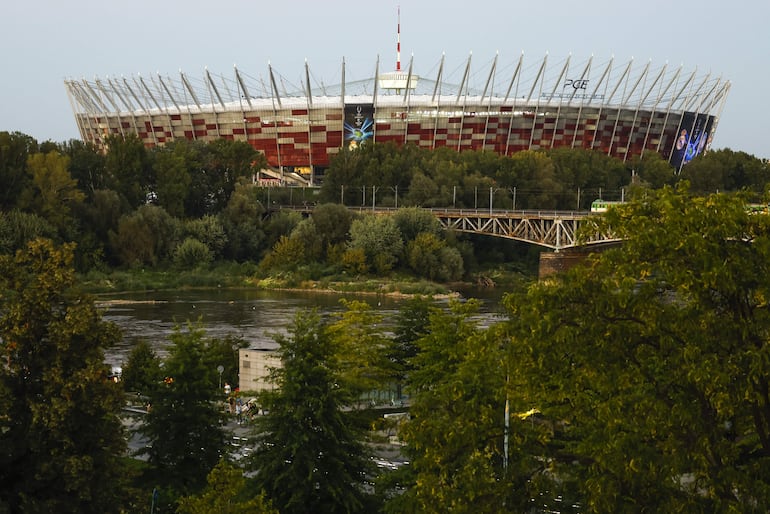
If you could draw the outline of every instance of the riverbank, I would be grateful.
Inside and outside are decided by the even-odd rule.
[[[322,294],[340,294],[349,293],[379,295],[401,298],[417,296],[429,296],[437,298],[447,298],[463,296],[462,291],[477,289],[493,290],[500,287],[510,290],[530,279],[518,271],[495,269],[476,274],[472,280],[447,284],[433,282],[403,274],[395,274],[387,277],[365,276],[337,276],[314,278],[299,277],[291,274],[283,274],[278,276],[260,277],[254,264],[236,264],[228,263],[203,270],[147,269],[115,270],[107,272],[92,272],[79,278],[79,287],[86,292],[95,295],[111,295],[128,292],[148,292],[170,290],[215,289],[283,290],[288,291],[310,291]]]

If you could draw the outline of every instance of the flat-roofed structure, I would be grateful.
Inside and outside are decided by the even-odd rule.
[[[281,366],[281,361],[275,350],[263,349],[239,349],[239,387],[241,391],[257,392],[265,390],[272,390],[276,387],[269,377],[271,368],[277,368]]]

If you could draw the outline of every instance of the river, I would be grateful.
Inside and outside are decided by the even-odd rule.
[[[239,289],[140,292],[98,297],[97,302],[103,310],[103,318],[118,325],[122,331],[122,340],[104,353],[107,365],[123,367],[136,341],[147,340],[159,356],[164,357],[170,344],[169,336],[177,325],[185,329],[188,323],[200,321],[208,337],[224,337],[230,335],[243,338],[253,348],[272,348],[276,346],[273,335],[286,332],[297,311],[315,309],[322,313],[338,312],[344,310],[341,299],[366,301],[381,314],[386,321],[394,318],[403,299],[384,295],[340,294],[305,291],[287,291]],[[467,292],[465,296],[485,296],[479,321],[482,325],[496,320],[500,291],[489,291],[485,293]]]

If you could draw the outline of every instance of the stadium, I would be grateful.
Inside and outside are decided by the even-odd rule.
[[[413,56],[402,70],[399,45],[395,71],[382,71],[378,56],[368,78],[351,80],[346,77],[346,62],[342,59],[337,85],[328,86],[313,76],[308,62],[292,81],[268,64],[265,75],[254,77],[234,67],[231,74],[219,75],[206,70],[197,78],[180,71],[177,76],[161,75],[65,80],[65,85],[82,140],[103,148],[107,136],[135,133],[148,148],[183,139],[207,142],[220,138],[247,142],[266,156],[270,168],[262,173],[268,180],[283,181],[289,177],[314,186],[333,157],[344,147],[370,141],[417,145],[427,149],[485,150],[507,155],[527,149],[581,148],[594,149],[624,160],[652,151],[660,154],[679,169],[695,156],[709,149],[731,82],[681,66],[616,61],[545,56],[530,62],[522,54],[506,63],[498,54],[478,66],[471,55],[450,69],[444,55],[420,74]]]

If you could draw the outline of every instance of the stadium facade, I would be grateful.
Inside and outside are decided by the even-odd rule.
[[[730,81],[675,66],[605,60],[544,57],[529,64],[522,54],[505,65],[497,55],[476,69],[471,57],[449,72],[443,55],[432,68],[431,78],[417,75],[413,57],[404,71],[398,58],[395,72],[381,72],[378,57],[371,78],[347,81],[345,60],[341,65],[341,76],[337,86],[326,86],[315,81],[307,62],[293,84],[268,64],[265,77],[253,77],[235,68],[230,76],[212,74],[207,70],[196,79],[180,71],[177,77],[161,75],[64,80],[82,140],[103,147],[106,136],[134,133],[150,148],[182,139],[208,142],[218,138],[245,141],[264,154],[270,166],[283,177],[284,172],[294,172],[313,179],[343,147],[368,141],[410,143],[426,149],[486,150],[505,155],[528,149],[577,148],[594,149],[624,160],[652,151],[658,152],[678,168],[709,147],[730,88]]]

